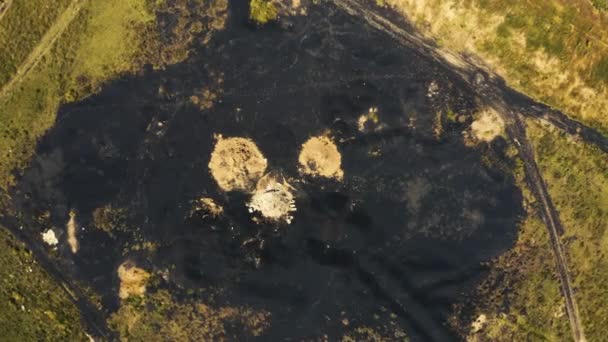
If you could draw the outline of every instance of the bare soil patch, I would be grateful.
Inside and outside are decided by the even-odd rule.
[[[498,136],[504,134],[505,124],[501,117],[493,110],[488,109],[481,112],[478,117],[471,125],[471,132],[474,138],[475,138],[479,141],[490,142]]]
[[[213,177],[221,189],[225,191],[238,191],[251,192],[257,182],[264,174],[267,167],[267,160],[253,141],[249,139],[240,137],[224,138],[219,135],[209,163],[209,168]]]
[[[300,171],[306,174],[319,177],[332,178],[339,180],[343,179],[344,173],[341,167],[341,161],[342,157],[335,143],[328,136],[317,136],[311,138],[303,144],[299,157]]]

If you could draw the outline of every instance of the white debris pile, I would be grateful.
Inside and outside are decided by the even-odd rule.
[[[289,224],[294,217],[290,214],[296,211],[294,197],[291,191],[292,187],[281,177],[270,174],[267,174],[257,183],[255,191],[247,205],[251,213],[258,212],[268,221],[278,222],[282,221]]]
[[[480,112],[477,116],[476,120],[472,123],[470,128],[472,136],[478,141],[489,142],[493,140],[497,137],[504,134],[505,128],[505,124],[501,117],[495,110],[489,108]]]
[[[58,243],[59,242],[55,234],[55,233],[52,229],[48,229],[48,230],[41,234],[42,236],[43,241],[47,244],[51,246],[56,246]]]

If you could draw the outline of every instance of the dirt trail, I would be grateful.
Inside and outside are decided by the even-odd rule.
[[[448,70],[454,71],[462,77],[473,89],[479,98],[483,100],[503,117],[510,138],[516,146],[523,161],[528,184],[541,206],[542,216],[548,231],[564,298],[574,340],[578,342],[586,342],[566,259],[560,237],[563,228],[534,158],[533,150],[526,136],[525,128],[517,114],[508,108],[506,101],[514,92],[505,85],[503,80],[481,64],[469,59],[439,49],[434,43],[419,35],[402,28],[410,26],[407,22],[402,21],[397,24],[371,7],[369,3],[363,3],[359,0],[331,0],[337,7],[352,15],[363,19],[371,26],[389,35],[399,42],[426,57],[431,57]]]
[[[0,88],[0,98],[2,98],[9,95],[13,88],[19,84],[34,68],[39,63],[43,56],[47,54],[80,11],[83,5],[86,0],[74,0],[59,17],[42,38],[39,43],[28,56],[18,69],[16,73],[5,85]]]
[[[525,128],[517,114],[504,107],[503,112],[509,114],[513,119],[507,129],[508,134],[516,143],[520,158],[524,161],[524,165],[527,181],[533,193],[542,206],[541,216],[549,232],[550,240],[556,264],[558,276],[560,280],[562,291],[566,304],[566,309],[575,341],[580,342],[586,341],[584,334],[579,312],[575,298],[566,256],[559,236],[565,231],[560,221],[558,213],[553,204],[541,174],[535,161],[533,148],[525,135]]]
[[[0,4],[0,21],[2,20],[4,16],[8,11],[8,10],[11,6],[13,2],[13,0],[8,0]]]

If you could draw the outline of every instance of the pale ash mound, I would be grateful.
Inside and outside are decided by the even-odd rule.
[[[302,145],[302,148],[299,157],[300,171],[311,176],[318,176],[328,178],[333,178],[339,180],[343,179],[344,173],[341,167],[341,155],[336,145],[329,137],[323,136],[319,136],[315,137],[312,137]]]
[[[237,191],[251,192],[255,186],[257,180],[263,176],[267,167],[267,160],[252,140],[240,137],[224,138],[218,134],[216,144],[212,153],[210,161],[208,165],[212,175],[220,188],[225,191]]]
[[[294,197],[291,191],[292,187],[281,177],[269,173],[257,182],[255,191],[247,205],[251,213],[258,212],[262,215],[265,220],[273,222],[285,222],[289,224],[293,218],[292,213],[296,210]]]
[[[68,236],[67,240],[71,250],[74,254],[78,252],[79,248],[79,242],[77,236],[77,230],[76,213],[74,210],[70,210],[69,215],[69,220],[67,224],[66,223],[66,228],[68,235]]]
[[[470,133],[474,139],[478,142],[482,141],[486,142],[490,142],[498,136],[503,135],[505,128],[504,122],[497,112],[491,109],[486,109],[479,113],[475,121],[471,125],[470,129]]]
[[[146,290],[146,284],[151,275],[143,269],[138,267],[131,261],[127,260],[118,267],[118,275],[120,280],[119,299],[125,299],[131,296],[141,296],[145,294]]]

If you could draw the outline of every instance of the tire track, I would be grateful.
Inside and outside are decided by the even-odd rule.
[[[534,158],[533,150],[525,132],[525,128],[518,115],[509,109],[505,100],[509,94],[516,93],[505,85],[502,79],[487,68],[469,58],[465,59],[460,56],[441,50],[432,42],[417,34],[407,31],[384,16],[370,9],[359,0],[330,0],[334,5],[351,15],[365,20],[370,26],[387,34],[403,45],[413,50],[427,58],[432,58],[448,71],[455,72],[467,83],[481,100],[494,109],[502,116],[506,124],[509,137],[515,144],[523,161],[527,182],[535,196],[541,205],[541,213],[549,234],[553,253],[569,320],[574,340],[578,342],[586,342],[570,276],[566,258],[560,238],[563,228]],[[402,22],[403,25],[412,27],[406,22]]]
[[[40,42],[28,56],[18,69],[16,73],[5,85],[0,88],[0,98],[4,98],[10,94],[14,87],[18,85],[38,64],[41,60],[51,49],[80,11],[85,0],[74,0],[59,17],[53,25],[49,29],[42,38]]]
[[[1,21],[6,13],[7,13],[13,2],[13,0],[8,0],[1,4],[0,5],[0,21]]]

